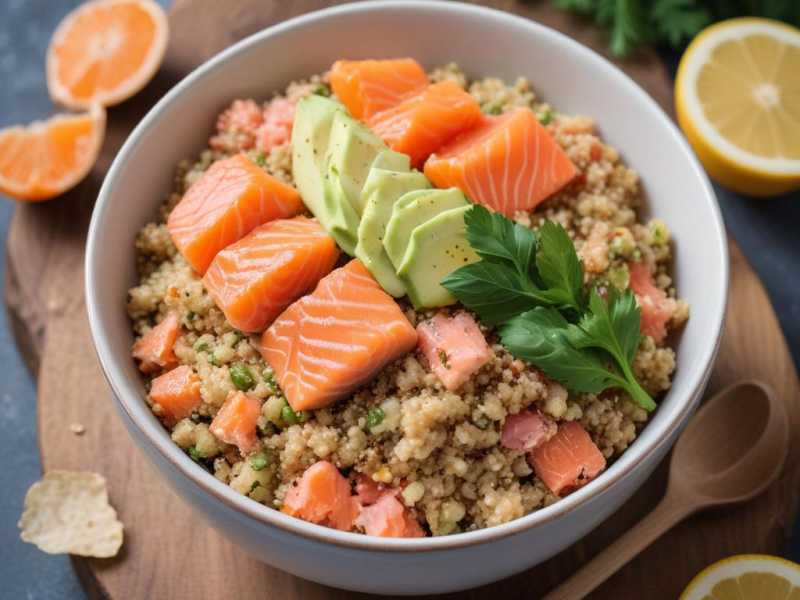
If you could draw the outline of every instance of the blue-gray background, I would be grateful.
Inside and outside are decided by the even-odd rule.
[[[5,376],[0,380],[0,456],[4,457],[0,474],[0,598],[41,599],[84,598],[83,593],[66,557],[46,555],[19,540],[16,524],[20,514],[25,491],[40,475],[35,413],[35,385],[17,353],[8,326],[5,312],[0,311],[0,361]],[[800,193],[768,201],[748,199],[718,188],[717,192],[727,225],[766,285],[792,350],[795,363],[800,362],[800,270],[796,262],[800,257]],[[47,96],[44,72],[44,54],[50,36],[58,21],[80,0],[0,0],[0,127],[46,117],[54,110]],[[9,219],[14,207],[11,201],[0,198],[0,248],[4,251]],[[800,527],[796,527],[794,539],[785,555],[800,561]],[[0,261],[0,269],[4,268],[5,256]],[[170,0],[158,0],[164,6]]]

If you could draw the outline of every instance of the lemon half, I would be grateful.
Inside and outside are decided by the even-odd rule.
[[[747,554],[732,557],[718,561],[699,573],[680,596],[680,600],[800,600],[800,565],[784,559],[767,555]]]
[[[800,29],[772,20],[748,17],[727,20],[708,27],[691,42],[680,62],[675,85],[675,101],[679,124],[710,175],[725,186],[742,193],[758,196],[773,195],[800,188]]]

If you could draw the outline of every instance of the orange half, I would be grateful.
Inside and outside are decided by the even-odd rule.
[[[72,108],[85,109],[94,104],[109,106],[122,102],[142,89],[151,79],[163,60],[168,38],[167,18],[162,8],[152,0],[93,0],[82,5],[71,12],[61,21],[54,34],[47,52],[47,81],[50,94],[55,101]]]
[[[105,126],[105,111],[99,106],[91,109],[88,113],[73,115],[57,115],[46,121],[37,121],[28,126],[14,126],[0,130],[0,192],[20,200],[39,201],[52,198],[75,186],[88,174],[96,160],[103,141]]]

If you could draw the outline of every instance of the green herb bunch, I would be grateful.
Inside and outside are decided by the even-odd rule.
[[[641,45],[666,45],[679,50],[705,27],[714,22],[739,16],[760,16],[774,19],[800,26],[800,2],[796,0],[553,0],[554,6],[591,18],[599,25],[609,31],[611,52],[622,58]]]
[[[537,233],[479,205],[475,205],[465,214],[466,238],[481,260],[458,269],[442,280],[441,284],[486,324],[497,325],[502,344],[514,355],[535,365],[546,374],[575,392],[599,393],[608,388],[621,388],[627,391],[636,403],[651,412],[656,406],[654,401],[635,379],[632,365],[640,340],[640,312],[633,294],[629,289],[619,293],[612,285],[601,295],[595,287],[588,295],[583,286],[583,268],[572,243],[562,225],[546,220]]]

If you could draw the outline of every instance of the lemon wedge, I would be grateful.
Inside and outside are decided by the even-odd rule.
[[[784,559],[767,555],[747,554],[735,556],[716,562],[699,573],[680,596],[680,600],[800,600],[800,565]]]
[[[756,196],[769,196],[800,188],[800,29],[769,19],[747,17],[727,20],[708,27],[693,40],[681,59],[675,83],[675,102],[679,124],[710,175],[720,183],[738,192]]]

